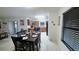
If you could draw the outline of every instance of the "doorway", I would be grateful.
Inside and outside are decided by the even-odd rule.
[[[46,21],[46,34],[48,37],[48,21]]]
[[[8,24],[9,30],[9,34],[14,34],[18,32],[18,22],[16,21],[10,21]]]
[[[14,21],[13,24],[14,29],[14,33],[17,33],[18,31],[18,22],[16,21]]]

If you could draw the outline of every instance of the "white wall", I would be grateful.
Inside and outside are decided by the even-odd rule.
[[[7,32],[6,28],[7,29],[8,29],[7,26],[7,24],[3,24],[4,22],[8,23],[4,20],[2,19],[0,19],[1,24],[1,28],[0,31],[2,32],[3,31]]]
[[[48,34],[49,38],[53,43],[57,44],[58,40],[57,42],[57,26],[58,22],[57,24],[58,18],[58,13],[51,13],[53,12],[49,13],[49,17],[48,28]],[[52,24],[52,22],[53,22],[53,23]]]
[[[7,32],[9,32],[9,24],[8,23],[12,21],[18,21],[18,31],[20,31],[22,27],[22,28],[27,30],[27,21],[26,18],[23,18],[24,21],[24,25],[20,26],[20,20],[21,18],[13,17],[13,18],[10,17],[10,18],[3,18],[2,20],[4,21],[7,22],[7,25],[6,24],[7,28],[6,28],[2,25],[2,30],[4,30],[4,31],[6,30]],[[4,30],[4,29],[6,29]]]
[[[57,12],[53,13],[54,12],[49,13],[49,20],[48,31],[49,39],[54,43],[58,45],[59,43],[60,45],[61,39],[62,28],[62,24],[63,16],[62,16],[64,12],[68,10],[69,9],[71,8],[69,7],[64,7],[60,8],[61,9]],[[60,17],[60,25],[58,25],[59,21],[58,23],[59,19],[59,15]],[[52,22],[53,20],[53,24]],[[53,25],[54,24],[56,25]]]

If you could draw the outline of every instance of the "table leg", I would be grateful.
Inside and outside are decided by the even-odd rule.
[[[34,52],[35,48],[34,45],[36,44],[32,43],[32,48]]]

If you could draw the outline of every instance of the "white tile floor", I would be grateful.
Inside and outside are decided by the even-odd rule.
[[[60,45],[57,46],[56,44],[50,41],[48,35],[47,37],[45,32],[43,33],[41,33],[41,47],[40,51],[69,51],[65,45],[61,42]]]
[[[40,51],[68,51],[68,49],[64,46],[66,45],[61,44],[61,49],[60,46],[55,45],[54,43],[49,40],[48,35],[47,37],[45,32],[44,32],[42,33],[41,34],[41,46]],[[0,40],[0,51],[10,51],[14,50],[14,45],[10,37],[2,40]]]
[[[39,50],[44,51],[52,51],[59,50],[57,46],[49,40],[48,36],[46,36],[46,33],[41,33],[41,49]]]

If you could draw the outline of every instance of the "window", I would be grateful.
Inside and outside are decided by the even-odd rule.
[[[40,22],[40,26],[44,26],[45,25],[44,22]]]

